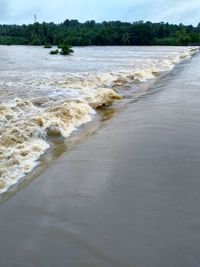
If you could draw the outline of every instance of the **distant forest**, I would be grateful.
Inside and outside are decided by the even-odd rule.
[[[139,21],[137,22],[131,23],[116,21],[98,23],[92,20],[81,23],[77,20],[67,20],[60,24],[50,23],[37,23],[26,25],[0,25],[0,44],[7,45],[46,45],[44,44],[58,45],[65,42],[73,46],[84,46],[95,45],[99,46],[106,45],[179,45],[200,45],[200,22],[197,27],[191,26],[193,25],[186,26],[182,24],[177,25],[166,23],[155,23]]]

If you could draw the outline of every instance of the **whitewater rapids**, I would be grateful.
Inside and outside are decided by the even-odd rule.
[[[160,47],[159,58],[152,56],[152,52],[143,59],[140,54],[140,60],[131,60],[131,58],[120,67],[113,60],[112,66],[102,71],[90,70],[84,71],[44,72],[41,76],[42,68],[38,72],[34,70],[32,72],[24,70],[25,66],[17,61],[14,63],[14,67],[7,65],[7,69],[1,74],[0,89],[0,95],[1,99],[0,106],[0,193],[4,192],[26,174],[30,172],[36,166],[41,155],[49,148],[48,136],[60,136],[67,138],[73,131],[77,130],[80,126],[89,122],[95,117],[96,109],[105,106],[109,105],[115,100],[120,100],[121,96],[115,89],[126,87],[139,82],[143,82],[156,77],[162,72],[172,70],[176,64],[191,57],[198,49],[191,47],[181,47],[172,52],[172,49],[166,50]],[[0,57],[4,56],[4,61],[7,61],[5,54],[0,52]],[[156,47],[154,53],[157,54]],[[127,68],[123,66],[127,64]]]

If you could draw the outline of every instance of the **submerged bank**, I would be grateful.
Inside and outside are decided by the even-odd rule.
[[[131,61],[124,62],[124,67],[116,68],[113,60],[112,71],[103,72],[91,71],[86,72],[48,73],[41,76],[34,72],[28,73],[20,79],[20,72],[15,79],[16,72],[11,72],[9,81],[9,74],[2,79],[1,86],[9,92],[7,99],[2,89],[2,101],[0,104],[0,131],[1,135],[0,146],[0,192],[5,192],[10,186],[14,184],[23,176],[35,167],[39,158],[49,147],[48,136],[57,135],[68,137],[75,130],[82,125],[90,121],[94,118],[97,108],[110,104],[116,99],[120,99],[124,87],[132,87],[135,83],[142,82],[153,79],[164,71],[169,71],[178,63],[188,58],[197,51],[197,48],[190,48],[178,48],[170,54],[168,51],[159,51],[159,58],[153,58],[151,53],[140,59],[136,58]],[[23,90],[22,97],[15,98]]]
[[[199,192],[200,184],[199,174],[200,158],[200,144],[199,140],[200,124],[200,53],[189,60],[180,64],[171,72],[158,79],[154,86],[138,101],[128,104],[126,108],[111,120],[94,135],[80,143],[69,153],[65,153],[53,160],[46,170],[19,193],[14,195],[12,199],[0,206],[0,248],[1,267],[19,266],[24,267],[33,267],[37,266],[48,267],[62,266],[79,267],[93,266],[104,267],[164,267],[175,266],[188,267],[199,266],[200,258],[200,248],[199,244],[200,236],[199,226],[200,216],[200,196]]]

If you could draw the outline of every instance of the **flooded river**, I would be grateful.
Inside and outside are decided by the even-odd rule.
[[[123,96],[125,89],[131,94],[134,84],[153,79],[163,72],[173,69],[176,64],[189,58],[196,51],[191,47],[101,47],[76,48],[73,56],[66,57],[58,55],[53,56],[49,54],[49,50],[40,47],[8,46],[0,46],[0,161],[0,192],[4,192],[28,173],[36,166],[41,155],[50,147],[49,136],[58,136],[67,137],[81,126],[91,121],[95,118],[97,108],[109,104]],[[116,93],[117,88],[123,89],[120,94]]]
[[[46,169],[38,177],[7,201],[0,206],[0,267],[18,266],[23,267],[33,267],[38,266],[47,267],[62,266],[77,267],[180,267],[200,267],[200,137],[200,54],[198,53],[191,58],[181,62],[172,70],[156,80],[139,98],[130,97],[124,109],[87,138],[83,138],[81,143],[75,145],[71,151],[54,158]],[[150,51],[156,55],[156,48],[140,48]],[[168,51],[166,55],[174,48],[159,48]],[[118,48],[130,51],[138,48]],[[79,132],[88,131],[92,124]]]

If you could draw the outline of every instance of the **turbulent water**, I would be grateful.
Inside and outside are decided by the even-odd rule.
[[[13,47],[0,46],[0,149],[0,192],[6,191],[10,186],[14,184],[23,176],[35,167],[38,159],[49,147],[48,140],[48,136],[55,135],[60,135],[67,138],[72,132],[82,125],[90,121],[94,118],[97,108],[111,103],[116,99],[121,99],[118,89],[133,87],[134,83],[143,82],[153,79],[163,72],[173,69],[175,65],[184,60],[188,59],[198,49],[191,47],[100,47],[76,48],[73,56],[66,57],[49,55],[49,50],[38,47],[11,46]]]

